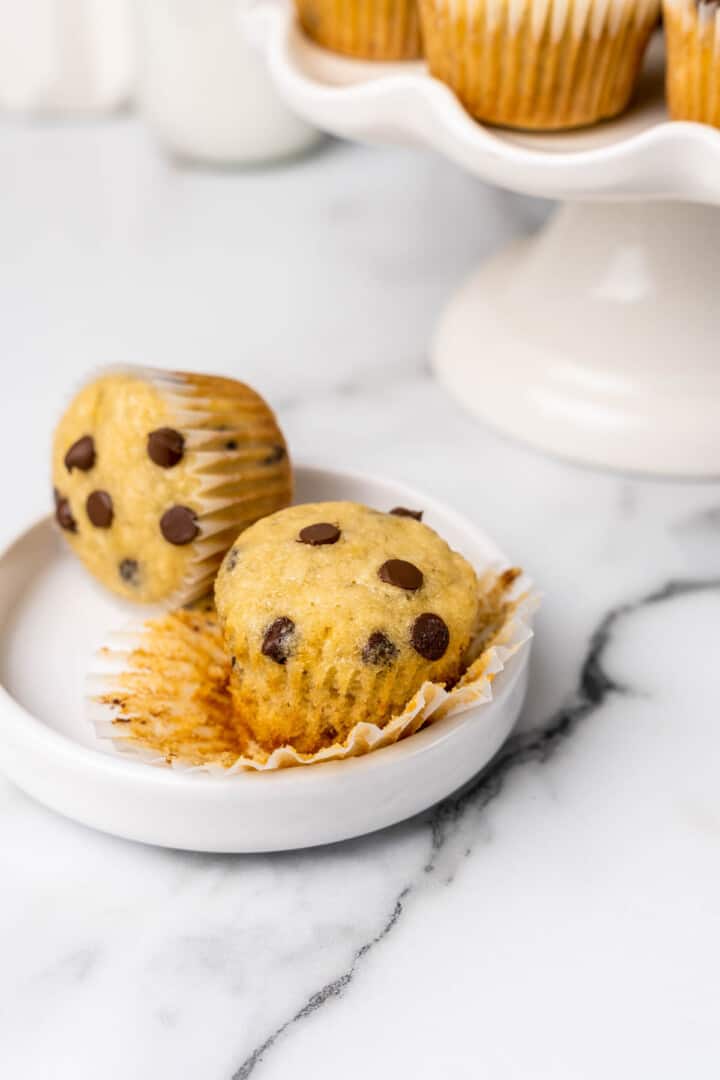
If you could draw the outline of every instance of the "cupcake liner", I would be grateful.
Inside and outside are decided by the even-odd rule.
[[[664,15],[667,49],[667,94],[669,110],[673,119],[695,121],[720,127],[720,5],[712,0],[664,0]]]
[[[164,610],[180,606],[207,594],[211,589],[222,559],[240,532],[259,519],[289,505],[292,498],[292,471],[285,440],[267,403],[247,385],[230,378],[162,370],[143,366],[117,365],[98,370],[84,385],[108,375],[124,376],[148,382],[160,393],[170,410],[173,425],[182,430],[187,450],[192,451],[193,503],[201,533],[189,546],[187,566],[179,585],[158,603]]]
[[[231,660],[224,650],[217,616],[211,604],[176,611],[112,635],[97,654],[97,664],[88,681],[89,716],[97,735],[118,750],[150,764],[223,775],[244,771],[265,771],[343,759],[368,753],[413,734],[426,724],[492,701],[492,682],[533,636],[529,621],[539,602],[528,581],[519,571],[491,569],[481,578],[478,629],[467,655],[467,668],[456,686],[448,691],[440,684],[425,682],[399,714],[392,717],[383,727],[367,722],[356,723],[344,740],[308,755],[286,745],[269,754],[256,745],[233,709],[230,688]]]
[[[658,21],[661,0],[420,0],[424,39],[430,72],[449,86],[471,114],[479,120],[498,125],[535,130],[559,130],[586,125],[619,114],[629,103],[651,32]]]
[[[296,8],[302,28],[316,43],[334,52],[361,59],[390,61],[419,58],[422,54],[420,18],[417,0],[296,0]]]

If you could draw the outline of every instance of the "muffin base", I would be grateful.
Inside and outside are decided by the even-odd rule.
[[[670,114],[673,119],[701,122],[720,128],[720,3],[699,3],[695,0],[665,0],[664,15],[667,49],[667,97]]]
[[[296,8],[301,25],[305,33],[318,44],[331,51],[360,59],[392,61],[418,59],[423,53],[420,18],[417,0],[296,0]]]
[[[226,774],[243,771],[266,771],[358,756],[392,744],[440,718],[455,715],[492,700],[492,683],[508,662],[533,636],[526,621],[538,605],[528,580],[512,572],[489,572],[481,582],[481,619],[464,675],[450,692],[437,683],[424,683],[401,712],[382,726],[365,722],[357,723],[343,741],[322,748],[314,753],[304,753],[291,746],[283,746],[269,753],[254,742],[250,732],[233,709],[230,688],[230,658],[225,654],[216,613],[209,605],[172,613],[110,638],[98,654],[98,664],[88,683],[90,716],[99,737],[112,740],[116,749],[133,755],[150,764]]]
[[[491,124],[528,130],[562,130],[585,126],[621,113],[630,101],[649,38],[659,16],[659,0],[622,0],[621,5],[607,0],[592,0],[588,3],[530,0],[523,4],[494,3],[489,0],[420,0],[426,53],[431,74],[449,86],[474,118]]]

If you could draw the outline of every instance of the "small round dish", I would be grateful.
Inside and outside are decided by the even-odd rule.
[[[23,790],[52,809],[92,827],[132,840],[180,849],[232,853],[284,850],[330,843],[387,827],[423,810],[460,787],[490,760],[513,728],[525,695],[530,647],[525,647],[495,680],[493,701],[461,715],[441,720],[401,742],[363,757],[302,768],[219,777],[153,767],[118,754],[110,745],[97,739],[88,720],[84,701],[86,673],[94,650],[110,629],[120,627],[138,612],[101,590],[62,547],[48,519],[43,519],[15,540],[0,556],[0,768]],[[425,520],[476,565],[507,561],[490,538],[452,510],[406,486],[361,475],[302,466],[296,470],[296,502],[347,499],[389,509],[399,504],[425,510]]]

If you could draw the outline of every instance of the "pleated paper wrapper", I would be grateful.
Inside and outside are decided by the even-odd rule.
[[[422,55],[422,40],[418,0],[323,0],[295,0],[296,11],[304,32],[319,45],[331,51],[359,59],[386,61],[417,59]]]
[[[156,617],[111,635],[97,654],[97,663],[88,680],[89,717],[100,740],[109,740],[116,750],[156,766],[223,775],[301,766],[359,756],[409,737],[426,725],[491,703],[493,681],[518,655],[532,638],[531,619],[539,600],[528,579],[517,570],[492,569],[481,577],[478,627],[468,653],[466,671],[452,690],[431,682],[424,683],[399,715],[392,716],[383,727],[363,721],[353,727],[344,740],[307,755],[285,745],[269,753],[257,745],[234,712],[229,688],[231,661],[225,650],[216,613],[210,602]],[[482,723],[482,710],[472,722]]]

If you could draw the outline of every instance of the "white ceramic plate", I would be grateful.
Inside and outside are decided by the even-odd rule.
[[[251,852],[290,849],[337,841],[386,827],[421,811],[460,787],[487,763],[510,733],[524,699],[530,648],[525,646],[496,680],[494,700],[485,706],[437,723],[402,742],[360,758],[277,772],[214,777],[150,766],[117,754],[110,744],[97,740],[87,719],[84,698],[86,672],[93,652],[109,630],[121,627],[139,612],[104,593],[65,550],[47,518],[22,535],[0,557],[0,766],[17,785],[49,807],[89,826],[127,838],[175,848],[221,852]],[[387,510],[398,504],[425,510],[425,520],[477,565],[505,559],[494,543],[468,521],[421,493],[389,481],[301,466],[297,471],[297,502],[349,499]]]

